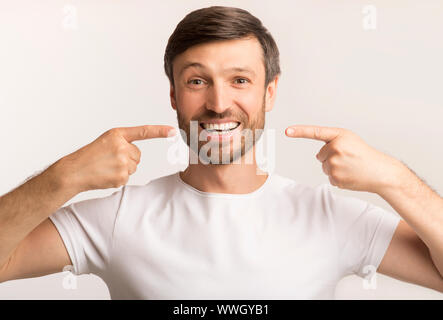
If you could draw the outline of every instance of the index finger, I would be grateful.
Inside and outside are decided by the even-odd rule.
[[[140,140],[156,138],[165,138],[171,136],[175,134],[175,128],[171,126],[163,125],[142,125],[144,126],[126,127],[122,127],[118,129],[122,136],[129,142],[135,141],[136,140]]]
[[[286,134],[290,137],[301,138],[305,138],[319,140],[323,141],[327,143],[339,136],[341,132],[339,128],[327,127],[316,126],[306,125],[298,125],[294,126],[291,126],[286,129]]]

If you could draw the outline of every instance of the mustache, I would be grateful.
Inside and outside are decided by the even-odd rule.
[[[235,115],[231,112],[217,113],[213,111],[207,111],[202,114],[196,116],[191,119],[191,120],[198,121],[221,120],[226,119],[234,119],[240,122],[244,122],[246,121],[246,117],[242,115]]]

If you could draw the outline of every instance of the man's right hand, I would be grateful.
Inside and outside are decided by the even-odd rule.
[[[78,192],[99,189],[116,188],[127,183],[129,176],[135,172],[140,161],[141,153],[138,147],[131,143],[132,141],[156,138],[166,138],[173,127],[164,125],[145,125],[143,126],[114,128],[107,131],[91,143],[72,153],[62,158],[60,164],[63,168],[63,172],[66,180],[66,184],[76,188]]]

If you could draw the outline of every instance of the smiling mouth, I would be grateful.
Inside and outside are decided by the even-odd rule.
[[[240,126],[240,122],[231,122],[227,123],[220,124],[208,123],[200,123],[201,128],[209,133],[225,134],[236,129]]]

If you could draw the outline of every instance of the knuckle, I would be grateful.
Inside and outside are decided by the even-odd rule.
[[[119,135],[114,133],[110,133],[106,138],[106,142],[108,145],[107,147],[111,149],[113,151],[117,153],[121,151],[120,149],[124,147],[124,146],[122,143]]]
[[[118,167],[125,168],[126,168],[126,167],[128,163],[128,161],[125,155],[121,154],[118,154],[116,159]]]
[[[120,129],[118,128],[113,128],[109,130],[105,133],[108,136],[112,137],[116,137],[116,136],[120,135]]]
[[[119,155],[125,155],[126,153],[126,147],[121,143],[117,143],[115,149],[116,153]]]
[[[132,167],[131,165],[130,172],[131,175],[136,172],[137,167],[134,165]]]
[[[140,136],[141,138],[146,137],[149,135],[149,127],[147,126],[143,126],[141,131],[139,132],[141,132],[141,136]]]
[[[331,150],[332,150],[337,154],[341,154],[341,145],[338,140],[335,140],[330,142],[330,146]]]
[[[114,129],[111,129],[105,132],[101,135],[99,140],[100,140],[105,144],[109,143],[108,142],[113,140],[113,138],[112,138],[114,134],[112,130]]]
[[[141,157],[141,152],[139,148],[138,147],[134,145],[134,148],[137,161],[139,162]]]
[[[336,182],[334,183],[338,183],[340,180],[340,178],[336,171],[331,170],[330,175],[331,179],[332,179]]]
[[[314,130],[314,138],[316,139],[320,139],[321,135],[321,129],[317,127],[315,127]]]
[[[112,149],[116,157],[120,157],[126,155],[126,147],[122,142],[118,140],[114,140],[113,144]]]
[[[337,156],[332,156],[328,159],[329,165],[332,168],[337,168],[339,164],[339,160]]]
[[[323,162],[322,165],[322,169],[325,174],[328,174],[327,165],[326,167],[326,162]]]
[[[329,146],[333,151],[334,149],[334,151],[338,149],[339,146],[337,142],[338,140],[339,139],[335,140],[335,138],[333,141],[329,142]]]
[[[344,153],[342,149],[337,149],[333,152],[335,152],[336,157],[340,157],[344,156]],[[339,161],[336,159],[333,160],[337,163]]]

